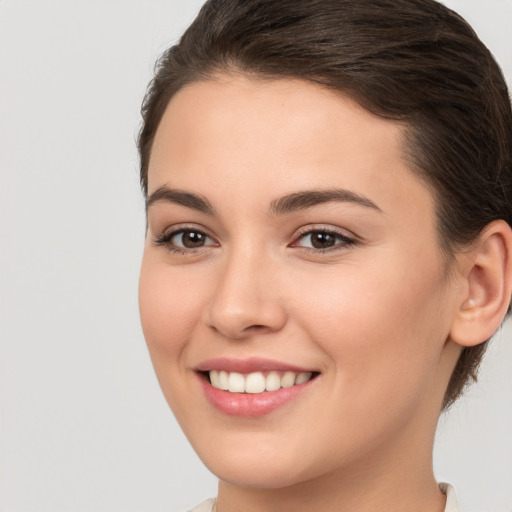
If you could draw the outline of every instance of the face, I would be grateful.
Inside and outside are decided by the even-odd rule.
[[[446,355],[454,302],[454,287],[439,249],[432,193],[408,170],[401,148],[402,129],[398,124],[373,116],[349,99],[309,83],[290,80],[264,81],[221,75],[214,80],[188,85],[173,97],[162,120],[153,145],[149,169],[148,229],[140,280],[140,308],[143,328],[156,373],[166,398],[188,438],[207,466],[222,479],[235,485],[277,488],[363,467],[375,468],[421,446],[428,452],[449,373]]]

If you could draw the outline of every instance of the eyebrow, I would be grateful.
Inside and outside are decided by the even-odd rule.
[[[381,213],[384,213],[375,203],[365,196],[345,189],[329,189],[325,190],[309,190],[292,193],[276,199],[271,202],[269,211],[271,215],[280,215],[297,211],[304,210],[311,207],[330,202],[335,202],[350,203],[373,209]],[[211,215],[215,215],[215,209],[206,197],[189,192],[176,189],[172,189],[164,185],[155,190],[146,200],[146,212],[153,203],[161,201],[169,202],[190,208]]]
[[[381,213],[384,213],[374,202],[365,196],[345,189],[329,189],[325,190],[319,190],[301,191],[287,195],[272,201],[270,208],[270,213],[274,215],[284,214],[302,210],[318,205],[330,202],[335,202],[350,203],[373,209]]]
[[[215,210],[209,201],[203,196],[180,190],[170,188],[164,185],[155,190],[146,200],[146,212],[152,204],[162,201],[176,204],[196,210],[209,215],[215,215]]]

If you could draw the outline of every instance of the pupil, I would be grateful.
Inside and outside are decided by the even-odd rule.
[[[204,243],[204,237],[201,233],[190,231],[188,231],[183,234],[183,243],[185,247],[190,248],[201,247]]]
[[[335,243],[335,237],[329,233],[321,232],[317,232],[312,235],[312,243],[313,247],[318,248],[318,249],[332,247]]]

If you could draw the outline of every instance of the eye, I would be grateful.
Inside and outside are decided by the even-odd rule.
[[[313,230],[310,230],[301,234],[292,245],[292,247],[301,247],[316,251],[323,251],[334,250],[340,248],[345,248],[355,244],[356,240],[338,232],[330,230],[320,229]]]
[[[155,245],[160,246],[164,246],[170,250],[176,252],[184,252],[208,246],[216,246],[217,244],[213,239],[201,230],[190,228],[182,228],[162,234],[155,239]]]
[[[202,247],[210,240],[208,236],[203,233],[199,231],[187,230],[183,230],[175,233],[171,236],[169,242],[173,245],[180,247],[191,249]]]

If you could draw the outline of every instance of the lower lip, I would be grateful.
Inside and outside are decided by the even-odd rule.
[[[267,391],[255,394],[247,393],[231,393],[231,392],[214,388],[204,376],[200,374],[200,381],[207,399],[216,409],[223,413],[231,416],[246,417],[258,417],[266,415],[283,406],[297,399],[311,384],[316,379],[312,379],[302,384],[296,385],[289,388],[284,388],[274,391]]]

